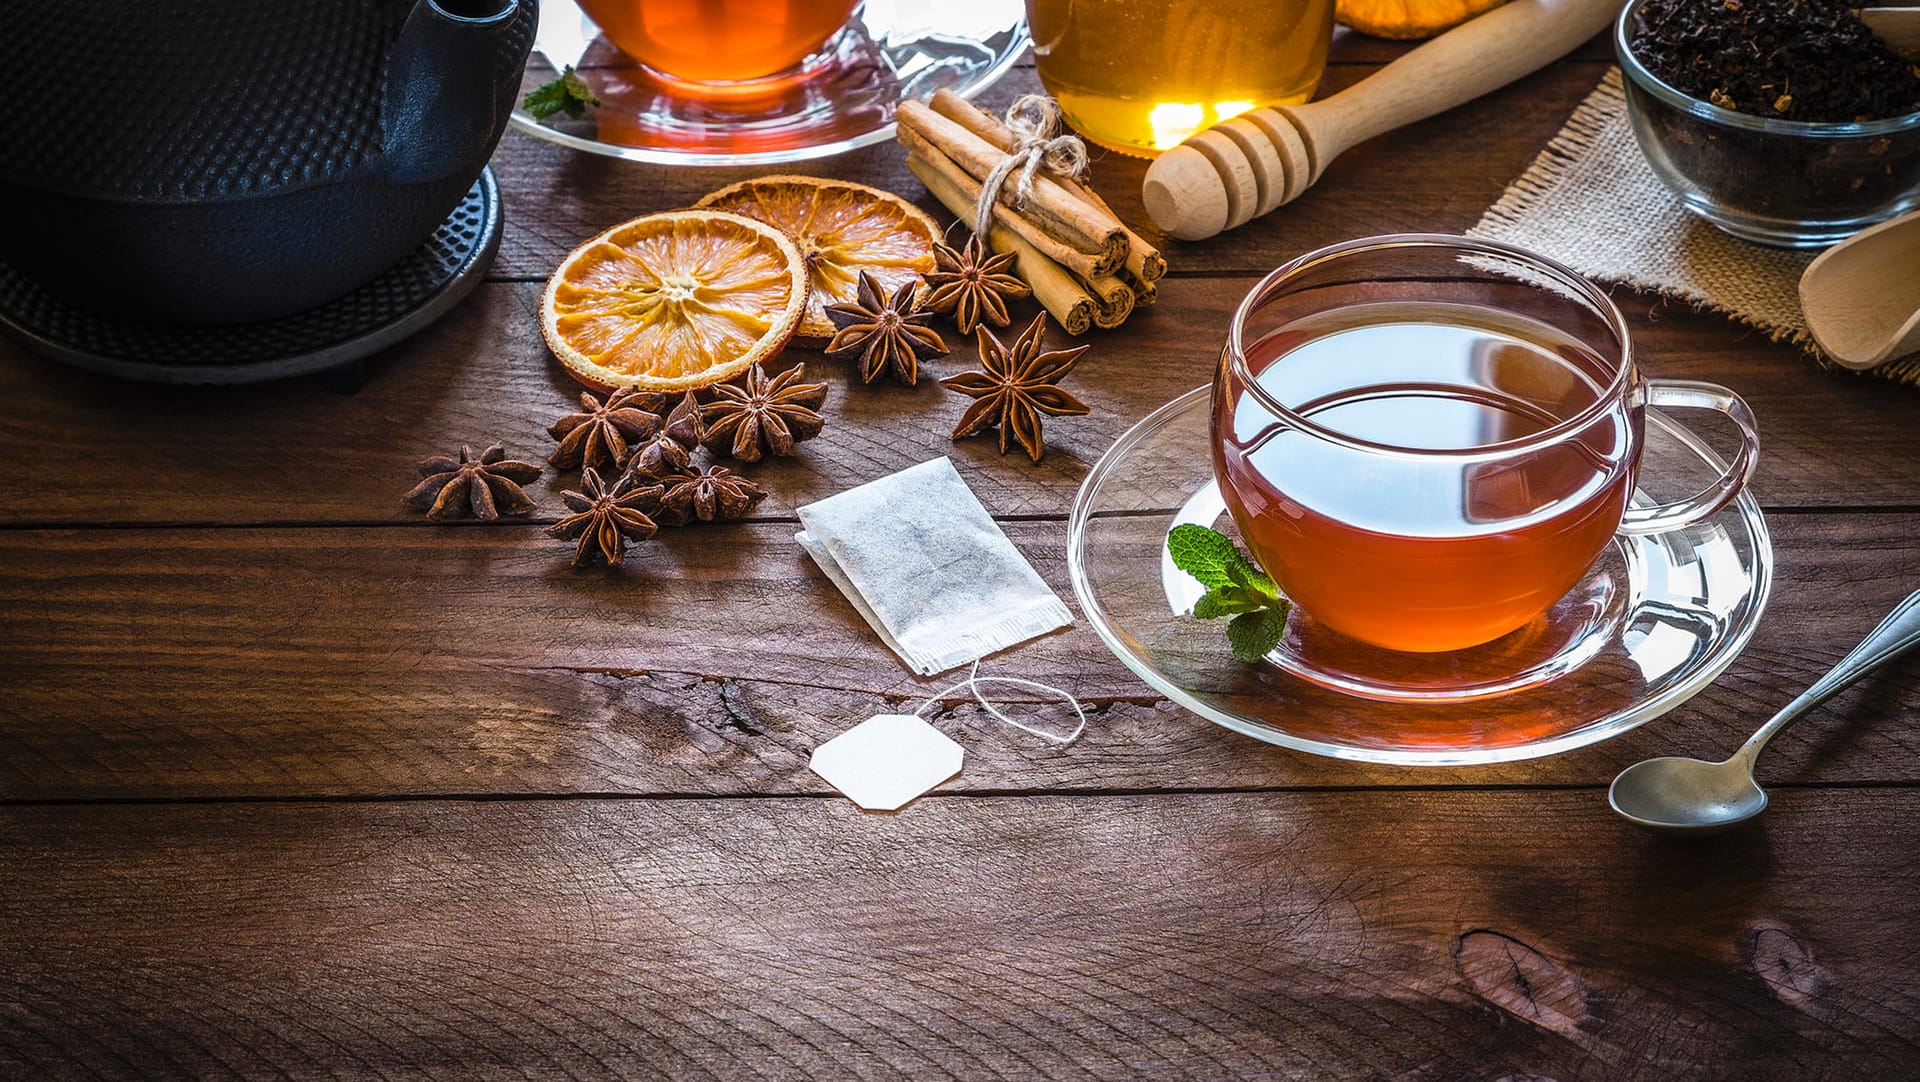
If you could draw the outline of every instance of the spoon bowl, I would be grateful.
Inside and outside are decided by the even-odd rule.
[[[1621,815],[1641,826],[1677,833],[1710,834],[1726,830],[1760,814],[1768,804],[1768,796],[1737,761],[1710,762],[1686,757],[1662,757],[1639,762],[1618,775],[1609,790],[1610,805]]]

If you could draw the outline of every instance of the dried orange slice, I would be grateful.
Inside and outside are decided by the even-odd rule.
[[[579,381],[603,390],[625,386],[665,392],[699,388],[728,380],[784,349],[806,310],[808,295],[806,264],[797,246],[781,231],[739,215],[710,210],[668,211],[632,219],[593,237],[570,253],[550,278],[542,299],[542,327],[549,348]]]
[[[1338,21],[1361,33],[1389,39],[1417,39],[1431,37],[1502,4],[1505,0],[1337,0],[1335,10]]]
[[[934,220],[916,207],[891,193],[856,183],[803,176],[769,176],[728,186],[703,197],[696,206],[735,212],[779,228],[798,244],[809,265],[812,295],[797,338],[818,345],[831,338],[835,330],[825,311],[827,306],[856,300],[860,271],[871,273],[890,291],[934,269],[933,246],[943,235]]]

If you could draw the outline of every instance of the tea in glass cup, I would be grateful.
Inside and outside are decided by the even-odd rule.
[[[1758,438],[1750,411],[1734,393],[1718,385],[1642,378],[1623,320],[1607,297],[1568,269],[1505,245],[1456,237],[1408,235],[1349,242],[1303,256],[1258,284],[1236,312],[1214,384],[1211,417],[1214,470],[1228,509],[1247,546],[1291,601],[1321,625],[1373,647],[1420,653],[1462,650],[1493,641],[1530,623],[1573,588],[1617,533],[1659,533],[1698,522],[1733,500],[1757,463]],[[1713,487],[1677,504],[1631,509],[1648,405],[1709,408],[1725,413],[1741,431],[1742,450]]]
[[[1027,0],[1026,6],[1039,76],[1073,128],[1101,145],[1127,153],[1151,155],[1219,122],[1259,106],[1303,102],[1312,96],[1322,77],[1332,33],[1334,0],[1268,0],[1255,4],[1222,3],[1217,0]]]
[[[612,43],[631,57],[664,74],[695,82],[731,82],[772,76],[793,67],[824,45],[849,20],[859,0],[579,0],[580,6]]]

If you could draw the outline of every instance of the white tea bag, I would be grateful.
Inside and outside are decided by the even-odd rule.
[[[889,646],[920,675],[937,674],[1073,622],[1069,611],[1010,542],[943,456],[798,509],[803,529],[795,538]]]

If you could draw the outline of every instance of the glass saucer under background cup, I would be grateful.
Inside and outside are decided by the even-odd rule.
[[[1583,580],[1546,615],[1492,644],[1442,655],[1413,655],[1377,650],[1329,635],[1296,609],[1281,645],[1261,664],[1238,663],[1229,652],[1223,620],[1201,621],[1186,615],[1202,588],[1166,558],[1166,535],[1177,524],[1193,521],[1238,538],[1212,474],[1208,417],[1209,387],[1200,387],[1156,410],[1122,436],[1086,477],[1069,518],[1068,559],[1073,588],[1096,631],[1125,665],[1172,700],[1214,722],[1270,743],[1331,757],[1408,765],[1463,765],[1526,759],[1570,750],[1628,731],[1688,700],[1726,669],[1752,636],[1770,593],[1773,559],[1767,526],[1754,499],[1744,491],[1728,508],[1697,525],[1663,534],[1615,538]],[[1724,461],[1687,429],[1649,408],[1635,507],[1696,490],[1725,469]]]
[[[573,65],[603,104],[574,121],[559,113],[542,123],[517,108],[510,121],[516,128],[550,142],[601,155],[656,164],[753,166],[778,164],[824,157],[893,139],[893,108],[901,99],[926,98],[942,87],[971,98],[999,79],[1026,50],[1028,43],[1023,0],[866,0],[844,28],[798,67],[777,75],[734,83],[697,83],[680,80],[638,64],[610,45],[572,0],[542,0],[538,33],[522,89],[550,81],[566,66]]]

